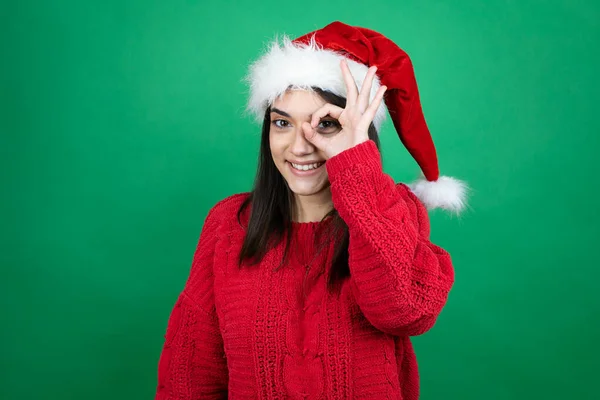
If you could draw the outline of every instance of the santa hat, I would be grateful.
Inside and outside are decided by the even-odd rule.
[[[384,99],[377,111],[373,123],[378,132],[388,111],[401,141],[421,168],[422,175],[419,180],[408,185],[413,193],[430,209],[438,207],[457,212],[465,207],[467,184],[454,178],[439,175],[436,151],[422,111],[413,67],[408,55],[392,41],[379,33],[365,28],[350,26],[338,21],[293,40],[284,35],[281,43],[276,39],[270,46],[267,52],[251,65],[247,78],[250,88],[248,107],[260,123],[266,110],[274,100],[291,88],[309,90],[314,86],[346,98],[346,87],[340,68],[340,60],[345,58],[359,90],[370,66],[377,66],[377,75],[374,79],[370,95],[371,101],[381,85],[386,85],[387,89]]]

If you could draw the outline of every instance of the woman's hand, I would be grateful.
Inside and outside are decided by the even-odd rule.
[[[359,94],[356,84],[345,60],[342,60],[340,64],[347,89],[347,100],[346,107],[342,108],[329,103],[326,104],[314,113],[310,125],[306,122],[302,125],[304,134],[307,140],[324,153],[325,157],[328,159],[352,147],[369,140],[368,129],[382,100],[387,87],[381,85],[370,105],[369,96],[377,68],[374,66],[369,68]],[[342,128],[338,133],[331,135],[321,135],[315,129],[319,123],[320,119],[328,115],[337,119]]]

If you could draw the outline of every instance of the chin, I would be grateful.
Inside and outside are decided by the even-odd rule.
[[[295,189],[294,187],[290,187],[291,191],[296,195],[301,196],[310,196],[318,193],[323,189]]]
[[[288,165],[284,165],[280,170],[281,173],[286,181],[289,188],[295,195],[302,196],[311,196],[320,193],[329,186],[328,178],[326,172],[321,172],[321,173],[311,177],[298,177],[291,172]]]
[[[301,184],[298,182],[292,182],[288,181],[288,185],[291,191],[295,194],[301,196],[309,196],[317,194],[321,192],[329,186],[328,181],[316,183],[311,185]]]

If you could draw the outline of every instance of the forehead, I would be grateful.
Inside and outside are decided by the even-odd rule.
[[[293,116],[302,117],[300,116],[310,115],[324,105],[325,101],[315,92],[309,90],[297,89],[289,89],[273,101],[272,107],[286,112]]]

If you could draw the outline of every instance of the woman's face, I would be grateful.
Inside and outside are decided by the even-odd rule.
[[[329,187],[324,155],[304,137],[311,131],[310,123],[312,114],[326,103],[317,93],[304,90],[288,90],[283,96],[275,100],[271,106],[269,140],[271,153],[276,166],[288,184],[293,193],[300,196],[309,196],[317,194]],[[339,123],[331,117],[324,117],[316,128],[318,134],[333,135],[340,131]]]

